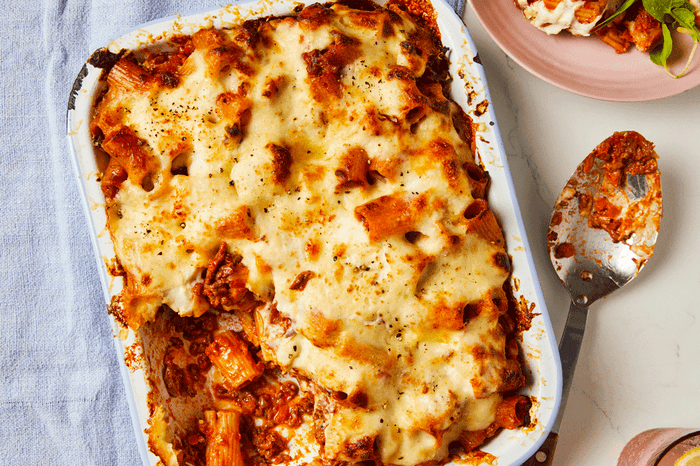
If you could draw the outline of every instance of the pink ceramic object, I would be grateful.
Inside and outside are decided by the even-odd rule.
[[[623,449],[620,455],[617,466],[673,466],[676,460],[690,449],[700,446],[700,430],[681,428],[662,428],[644,431],[629,441]]]
[[[700,56],[696,56],[686,75],[678,79],[674,79],[667,75],[663,68],[652,63],[647,53],[638,52],[633,46],[625,54],[616,54],[613,49],[595,36],[577,37],[567,33],[548,35],[534,27],[524,16],[513,0],[468,0],[473,12],[486,31],[505,53],[524,68],[545,81],[564,89],[581,95],[603,100],[616,101],[647,101],[676,95],[700,84]],[[677,49],[672,56],[671,69],[679,73],[685,63],[685,59],[692,46],[692,40],[686,35],[673,33],[681,37],[674,39]]]

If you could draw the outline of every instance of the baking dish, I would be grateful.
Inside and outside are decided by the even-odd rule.
[[[512,289],[519,302],[536,314],[531,329],[523,335],[522,352],[527,360],[529,379],[527,394],[535,400],[532,412],[532,426],[514,431],[503,431],[481,449],[496,456],[499,464],[517,465],[530,456],[543,440],[556,413],[561,382],[559,364],[551,328],[526,239],[503,147],[492,110],[483,72],[472,41],[462,23],[449,6],[441,2],[433,2],[443,42],[450,51],[453,99],[470,114],[478,128],[476,140],[478,156],[492,177],[490,204],[502,223],[513,265]],[[88,126],[92,105],[103,84],[100,80],[101,70],[87,63],[81,71],[71,92],[68,113],[68,134],[87,212],[93,227],[92,236],[100,269],[100,275],[107,302],[121,291],[121,280],[113,280],[108,273],[109,264],[115,255],[105,228],[104,201],[98,180],[104,161],[100,153],[93,149]],[[147,24],[111,43],[108,48],[113,51],[156,46],[171,34],[190,34],[205,26],[221,27],[247,18],[289,13],[296,5],[291,2],[253,2]],[[115,340],[124,362],[122,370],[127,386],[131,387],[130,405],[137,429],[144,464],[154,464],[158,460],[147,451],[145,437],[141,434],[148,418],[146,371],[138,362],[138,346],[133,335],[114,322],[114,333],[120,337]]]

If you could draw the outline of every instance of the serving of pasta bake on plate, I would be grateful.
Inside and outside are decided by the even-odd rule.
[[[517,6],[522,9],[524,15],[534,26],[548,34],[557,34],[563,31],[567,31],[574,35],[587,36],[591,34],[596,26],[606,14],[615,11],[621,0],[516,0]]]
[[[484,83],[466,33],[443,3],[392,0],[382,5],[355,0],[324,4],[250,4],[156,24],[95,52],[79,77],[69,103],[69,133],[84,184],[86,202],[97,231],[95,242],[104,270],[103,284],[134,392],[134,403],[149,451],[147,462],[168,465],[341,464],[412,465],[470,461],[517,461],[538,446],[558,406],[559,369],[550,327],[516,209]]]

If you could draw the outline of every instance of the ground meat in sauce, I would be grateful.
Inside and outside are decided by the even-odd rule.
[[[600,193],[595,199],[585,201],[585,210],[589,215],[589,226],[607,231],[614,242],[624,241],[632,235],[636,227],[619,215],[623,212],[623,207],[615,205],[610,199],[616,191],[625,184],[628,175],[647,175],[655,173],[658,169],[657,156],[654,150],[654,144],[647,140],[639,134],[633,131],[627,132],[617,132],[598,146],[593,153],[586,171],[590,171],[594,158],[604,162],[601,169],[605,174],[605,178],[600,188]]]
[[[219,307],[225,310],[231,310],[241,301],[245,298],[248,293],[246,286],[248,275],[248,269],[241,263],[242,257],[237,254],[232,254],[227,251],[226,242],[222,244],[216,255],[208,264],[206,275],[203,282],[196,284],[193,290],[194,294],[206,297],[213,308]]]
[[[298,383],[291,381],[277,382],[279,374],[268,371],[264,376],[239,390],[230,393],[220,385],[213,386],[213,398],[235,405],[242,414],[241,433],[242,450],[248,465],[260,465],[286,461],[287,441],[275,429],[281,425],[294,429],[301,425],[305,416],[311,416],[314,410],[314,397],[309,391],[301,391]],[[219,329],[218,312],[210,311],[198,318],[179,316],[164,305],[158,318],[166,321],[164,338],[168,341],[164,354],[161,376],[170,397],[193,397],[201,390],[211,363],[204,350],[213,339],[214,333]],[[178,451],[178,461],[183,465],[206,466],[206,438],[196,425],[174,439],[173,446]]]

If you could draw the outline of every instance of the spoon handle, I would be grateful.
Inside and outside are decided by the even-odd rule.
[[[549,466],[553,464],[553,456],[558,438],[558,434],[569,393],[571,388],[576,365],[581,346],[586,325],[588,308],[576,306],[572,301],[569,311],[563,334],[559,344],[559,351],[562,364],[562,394],[559,410],[551,431],[543,444],[533,456],[522,465],[524,466]]]
[[[588,307],[578,307],[572,302],[569,309],[569,312],[561,340],[558,345],[562,367],[562,393],[560,407],[552,430],[558,433],[562,420],[564,411],[572,384],[577,361],[582,343],[587,319]]]

